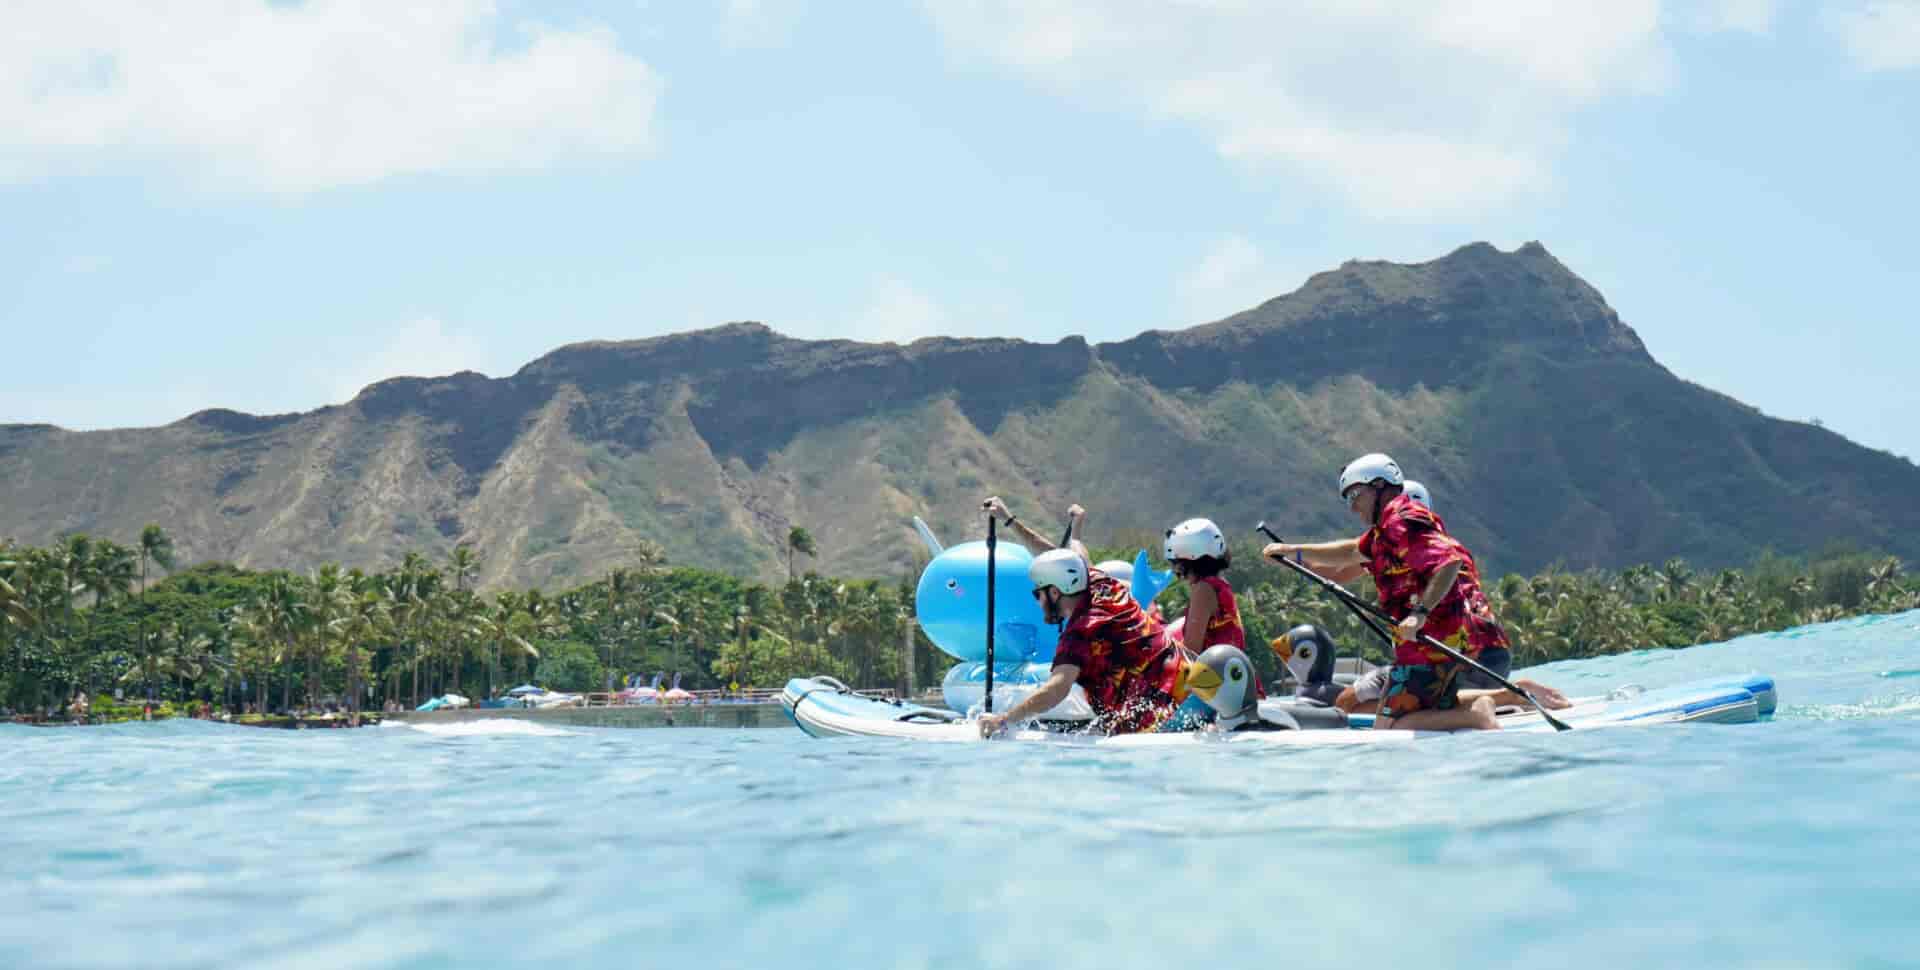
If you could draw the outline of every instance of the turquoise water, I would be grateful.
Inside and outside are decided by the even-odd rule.
[[[1533,674],[1574,694],[1756,670],[1776,676],[1782,708],[1771,723],[1455,738],[1362,751],[1197,748],[1176,753],[809,739],[796,730],[551,730],[524,723],[292,733],[187,722],[60,730],[0,727],[0,967],[411,966],[833,967],[1295,967],[1347,963],[1377,967],[1914,966],[1920,951],[1920,614],[1905,613],[1690,649],[1555,664]]]

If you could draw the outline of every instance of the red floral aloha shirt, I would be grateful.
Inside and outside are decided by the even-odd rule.
[[[1413,609],[1431,577],[1448,562],[1462,563],[1457,581],[1427,619],[1423,632],[1475,659],[1481,650],[1496,647],[1509,648],[1508,636],[1495,618],[1482,589],[1477,566],[1469,551],[1447,533],[1441,520],[1425,506],[1403,494],[1386,503],[1377,525],[1359,538],[1359,550],[1378,589],[1381,606],[1396,619],[1404,619]],[[1404,642],[1396,645],[1395,665],[1428,665],[1453,662],[1445,654],[1420,644]]]
[[[1177,650],[1162,645],[1160,625],[1139,608],[1126,585],[1097,570],[1089,570],[1089,599],[1066,623],[1054,655],[1053,666],[1070,665],[1080,668],[1076,681],[1082,687],[1097,718],[1096,727],[1112,735],[1156,730],[1171,716],[1176,706],[1174,695],[1181,664]]]

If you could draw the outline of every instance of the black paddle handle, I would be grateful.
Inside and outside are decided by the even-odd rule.
[[[1481,673],[1524,699],[1540,713],[1543,718],[1558,731],[1568,731],[1572,728],[1553,716],[1544,706],[1527,691],[1460,652],[1429,635],[1421,633],[1418,639],[1424,644]],[[1278,562],[1311,580],[1338,597],[1350,606],[1363,610],[1387,622],[1396,622],[1390,615],[1376,605],[1364,601],[1337,584],[1299,563],[1283,557]],[[1257,527],[1262,532],[1278,541],[1262,521]]]

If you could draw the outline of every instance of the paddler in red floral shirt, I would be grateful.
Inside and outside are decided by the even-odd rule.
[[[1336,572],[1360,565],[1374,578],[1382,608],[1397,619],[1394,665],[1380,706],[1382,727],[1425,730],[1498,729],[1492,697],[1479,696],[1461,705],[1458,678],[1464,667],[1443,653],[1420,644],[1423,633],[1476,660],[1483,650],[1510,650],[1506,634],[1493,615],[1481,586],[1476,564],[1467,549],[1446,533],[1429,508],[1403,493],[1404,476],[1394,459],[1378,453],[1363,456],[1348,465],[1340,477],[1341,496],[1353,513],[1370,527],[1358,539],[1303,545],[1273,542],[1262,551],[1271,559],[1291,558],[1317,571]]]
[[[1162,643],[1162,626],[1139,608],[1126,583],[1090,567],[1086,548],[1073,536],[1086,512],[1078,505],[1070,507],[1069,548],[1052,548],[1048,539],[1018,521],[997,496],[982,503],[989,515],[999,515],[1038,553],[1028,570],[1034,594],[1048,623],[1064,623],[1048,681],[1003,713],[982,715],[978,723],[983,737],[991,736],[1048,710],[1066,698],[1075,682],[1081,685],[1096,716],[1096,728],[1110,735],[1157,731],[1169,722],[1185,693],[1180,677],[1184,664],[1176,648]]]

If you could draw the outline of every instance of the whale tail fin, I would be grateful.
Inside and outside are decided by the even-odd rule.
[[[912,525],[927,548],[930,556],[937,558],[944,550],[944,546],[937,538],[928,525],[920,517],[916,516],[912,518]]]
[[[1172,571],[1157,571],[1152,569],[1147,551],[1141,550],[1135,557],[1132,590],[1134,597],[1142,608],[1150,606],[1154,599],[1172,582]]]

